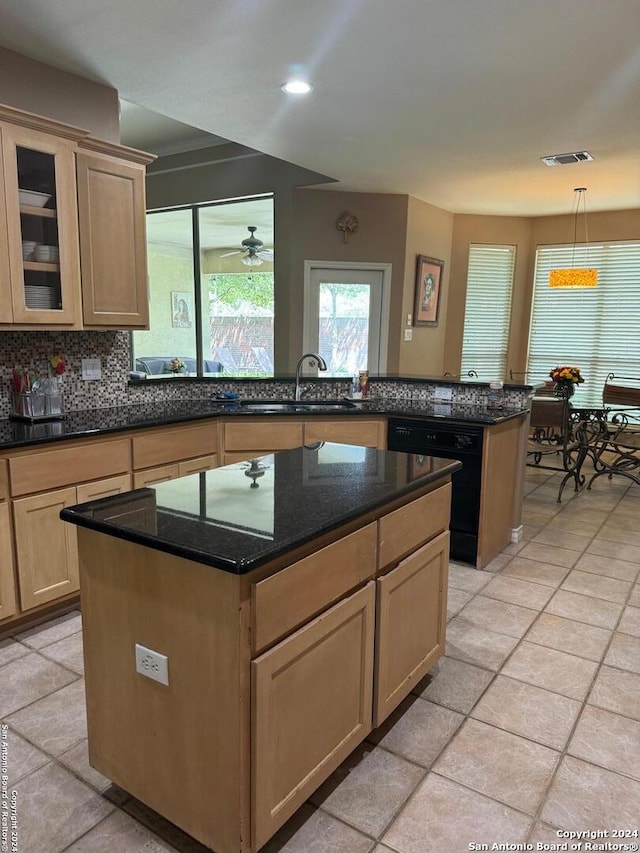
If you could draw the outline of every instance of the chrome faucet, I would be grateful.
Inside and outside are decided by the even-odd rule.
[[[297,364],[296,370],[295,387],[295,400],[299,401],[305,388],[300,386],[300,374],[302,365],[305,359],[309,359],[310,365],[313,366],[317,366],[320,371],[327,371],[327,365],[324,359],[318,353],[306,353],[301,356]]]

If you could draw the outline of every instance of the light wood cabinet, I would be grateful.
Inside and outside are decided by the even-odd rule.
[[[344,417],[334,420],[329,420],[323,416],[305,423],[305,443],[307,444],[322,440],[332,442],[358,445],[380,449],[386,449],[386,419],[369,419],[358,416],[352,419]]]
[[[444,652],[447,603],[449,533],[442,533],[410,556],[387,574],[377,579],[376,668],[376,682],[374,708],[374,726],[380,725]]]
[[[342,417],[331,420],[322,415],[306,421],[289,418],[270,417],[259,420],[253,419],[242,422],[237,420],[226,422],[223,427],[224,464],[230,464],[282,450],[322,441],[359,445],[381,449],[386,448],[386,422],[385,418]]]
[[[127,474],[77,486],[77,503],[83,503],[125,492],[131,490],[131,477],[128,473]]]
[[[298,447],[303,444],[304,424],[300,421],[284,418],[276,418],[271,417],[258,420],[253,418],[240,422],[239,420],[226,422],[223,427],[224,459],[224,464],[240,461],[282,450]]]
[[[77,503],[76,488],[66,488],[13,501],[17,566],[19,582],[21,609],[25,611],[77,591],[79,587],[77,537],[74,527],[61,521],[59,515],[62,509]]]
[[[0,104],[0,324],[22,329],[53,328],[148,328],[148,296],[146,254],[145,167],[154,155],[91,138],[87,131]]]
[[[370,582],[362,589],[309,623],[252,663],[252,807],[254,848],[261,847],[364,738],[371,729],[371,710],[373,667],[374,585]]]
[[[141,163],[128,162],[115,155],[124,150],[104,144],[101,151],[79,151],[77,155],[77,176],[84,327],[148,328],[149,320],[146,250],[145,181],[145,164],[153,157],[143,157]],[[97,145],[88,140],[80,144],[80,148]],[[140,152],[131,152],[132,157]]]
[[[25,611],[79,591],[77,544],[77,532],[72,526],[61,521],[58,514],[65,507],[123,492],[131,489],[131,476],[127,474],[13,500],[13,506],[17,565],[21,610]]]
[[[9,316],[6,291],[3,300],[4,308],[1,321],[25,328],[41,326],[80,328],[81,320],[79,247],[73,129],[69,128],[70,139],[26,126],[2,122],[2,162],[4,195],[0,202],[5,208],[8,248],[9,296],[11,311]],[[34,254],[36,245],[51,247],[57,252],[41,259]],[[20,190],[36,191],[35,199],[21,199]],[[32,253],[23,252],[23,241],[32,241]],[[41,207],[36,201],[44,201]]]
[[[8,504],[0,501],[0,621],[15,614],[17,610],[17,601],[15,583],[11,524]]]
[[[209,455],[186,460],[179,462],[179,476],[184,476],[196,473],[202,473],[218,467],[218,457],[216,453]]]
[[[132,439],[132,450],[133,468],[137,470],[204,456],[212,456],[218,454],[218,422],[207,420],[201,422],[169,427],[162,427],[135,435]]]
[[[235,575],[90,530],[79,528],[91,765],[207,846],[223,853],[255,853],[369,733],[375,721],[381,722],[443,653],[449,533],[434,533],[441,521],[434,522],[425,545],[394,549],[392,562],[380,568],[379,529],[386,527],[388,543],[404,509],[417,522],[449,499],[448,483],[426,493],[389,512],[384,508],[302,547],[295,557],[284,555],[246,575]],[[131,652],[136,641],[158,650],[169,658],[170,684],[162,687],[136,673]],[[125,697],[117,706],[108,700],[113,694]],[[156,748],[159,737],[165,745],[161,756]],[[152,730],[139,720],[153,720]]]
[[[179,462],[167,465],[148,469],[142,471],[134,472],[133,479],[134,488],[136,489],[145,487],[175,479],[180,476],[180,469]]]

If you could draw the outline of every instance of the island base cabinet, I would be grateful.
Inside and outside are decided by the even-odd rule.
[[[362,589],[333,607],[252,662],[252,780],[253,850],[259,849],[368,734],[372,727],[372,712],[375,584],[371,582]]]
[[[374,709],[374,726],[378,727],[435,663],[444,651],[447,604],[449,533],[444,532],[416,551],[387,574],[377,579],[376,674]]]

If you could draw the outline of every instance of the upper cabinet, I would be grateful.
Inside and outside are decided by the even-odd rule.
[[[11,313],[4,316],[2,321],[17,324],[34,324],[80,328],[80,278],[75,180],[75,141],[25,127],[5,123],[2,127],[2,153],[8,245],[8,292],[4,299],[11,302]]]
[[[0,326],[25,329],[138,328],[148,327],[144,181],[146,164],[153,156],[90,138],[86,131],[0,105]]]
[[[151,158],[129,149],[130,160],[121,159],[124,149],[88,140],[81,142],[77,157],[77,175],[84,326],[89,327],[148,328],[148,297],[146,256],[145,165]]]

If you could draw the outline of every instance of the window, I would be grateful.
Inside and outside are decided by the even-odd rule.
[[[629,242],[572,246],[544,246],[537,249],[527,371],[529,379],[545,379],[553,366],[565,364],[579,367],[586,383],[578,386],[577,404],[601,405],[604,380],[610,371],[622,376],[640,376],[640,347],[638,333],[640,326],[640,243]],[[549,288],[548,281],[550,269],[570,267],[595,267],[598,271],[598,283],[596,288],[570,289]]]
[[[273,198],[269,196],[147,213],[147,241],[150,299],[150,330],[133,332],[133,367],[151,377],[166,376],[177,373],[198,376],[273,376],[274,305],[273,242]],[[263,242],[266,258],[251,256],[242,242],[251,236],[248,227],[255,228],[255,237]]]
[[[477,245],[470,245],[465,312],[461,371],[463,375],[474,369],[480,379],[486,381],[504,379],[506,371],[513,283],[515,264],[515,246],[501,245]]]

